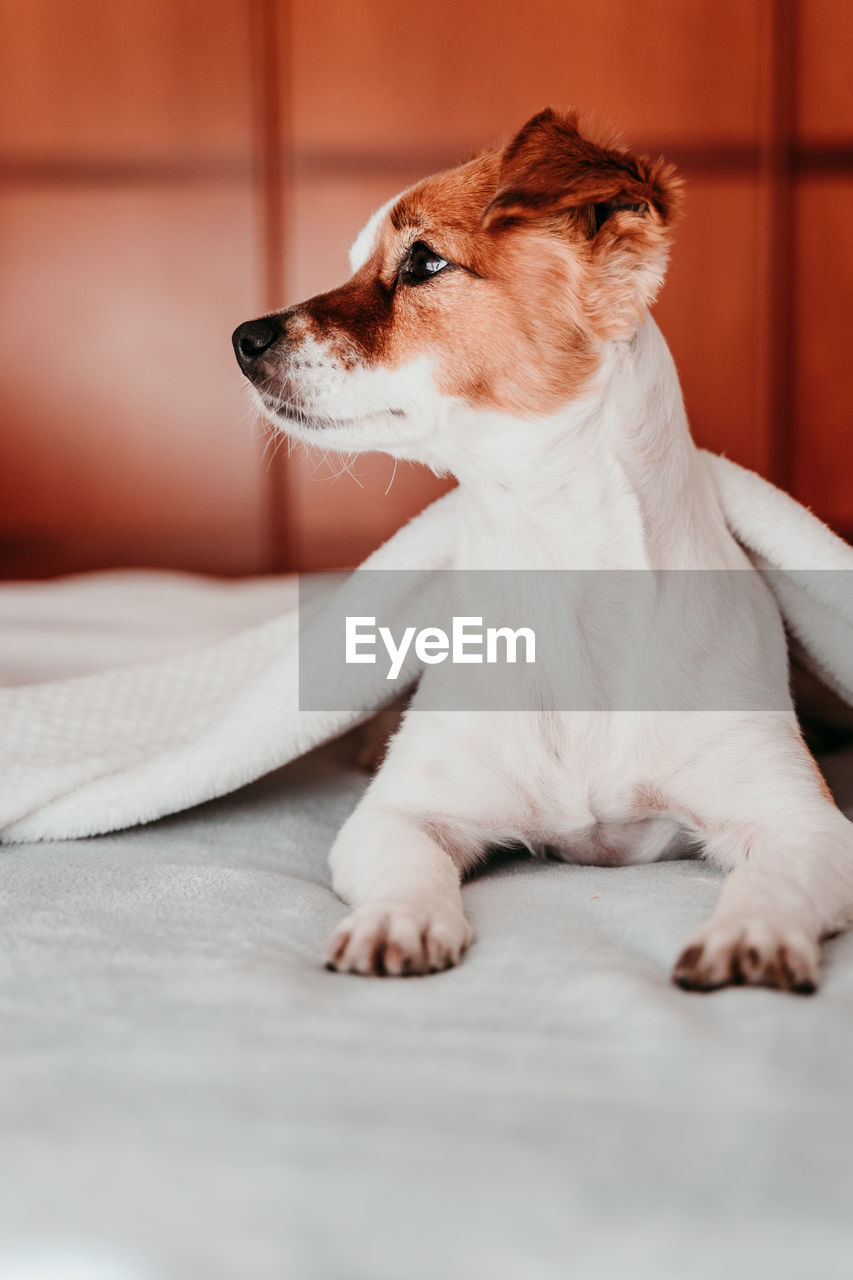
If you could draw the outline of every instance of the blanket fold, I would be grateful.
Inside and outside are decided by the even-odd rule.
[[[227,793],[283,765],[369,717],[388,697],[381,670],[366,666],[360,707],[347,712],[312,712],[299,710],[298,664],[299,619],[293,611],[212,644],[155,661],[67,679],[0,690],[0,841],[14,842],[93,835],[146,822]],[[755,474],[722,457],[705,453],[729,527],[773,591],[800,661],[843,702],[853,705],[853,593],[845,584],[853,584],[853,550],[800,504]],[[360,567],[369,570],[416,569],[428,574],[450,564],[462,494],[454,489],[412,520]],[[403,620],[403,600],[395,603]]]

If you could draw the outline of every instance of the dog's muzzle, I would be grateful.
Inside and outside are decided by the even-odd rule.
[[[264,357],[281,338],[283,334],[283,326],[281,318],[277,314],[245,322],[233,331],[232,342],[236,357],[242,371],[248,378],[253,379],[259,375]]]

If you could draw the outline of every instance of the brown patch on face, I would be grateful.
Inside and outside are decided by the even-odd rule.
[[[294,308],[292,314],[302,316],[308,323],[308,329],[329,344],[331,352],[339,359],[345,368],[353,367],[357,362],[383,363],[387,348],[387,339],[393,322],[394,308],[393,289],[386,286],[367,264],[344,285]]]
[[[603,340],[629,332],[662,279],[669,228],[677,202],[677,184],[670,169],[581,137],[574,117],[544,112],[530,121],[505,150],[492,150],[455,169],[421,181],[398,200],[383,224],[374,253],[346,284],[293,309],[347,368],[357,364],[393,369],[423,356],[430,358],[439,391],[474,405],[528,418],[553,413],[583,390],[598,366]],[[414,243],[421,242],[450,265],[433,278],[418,284],[407,283],[402,269]]]

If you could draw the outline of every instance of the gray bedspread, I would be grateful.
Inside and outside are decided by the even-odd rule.
[[[711,911],[720,879],[703,864],[675,863],[614,870],[508,860],[465,887],[465,898],[478,938],[461,968],[429,978],[370,980],[327,973],[319,963],[325,939],[345,910],[329,889],[326,849],[365,783],[336,745],[222,801],[122,834],[75,842],[12,847],[0,851],[2,1044],[0,1056],[0,1277],[26,1280],[219,1280],[480,1280],[721,1280],[848,1280],[853,1274],[853,934],[827,944],[824,988],[810,999],[745,988],[697,997],[669,985],[668,970],[684,937]],[[827,766],[846,803],[853,801],[853,755]]]

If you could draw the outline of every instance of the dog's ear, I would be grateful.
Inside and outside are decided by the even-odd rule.
[[[581,136],[575,113],[560,114],[548,108],[532,118],[505,148],[500,163],[497,192],[482,216],[485,228],[549,218],[569,209],[579,215],[577,221],[591,238],[614,213],[629,212],[639,219],[650,214],[667,225],[673,221],[680,201],[681,183],[670,164],[635,156],[622,147],[601,145]]]
[[[670,232],[680,208],[682,184],[671,164],[636,156],[620,146],[600,144],[581,135],[575,113],[560,114],[548,108],[530,120],[502,152],[496,193],[481,218],[486,230],[538,224],[585,245],[593,276],[590,282],[593,306],[614,318],[606,327],[616,333],[641,309],[653,301],[665,274]]]

